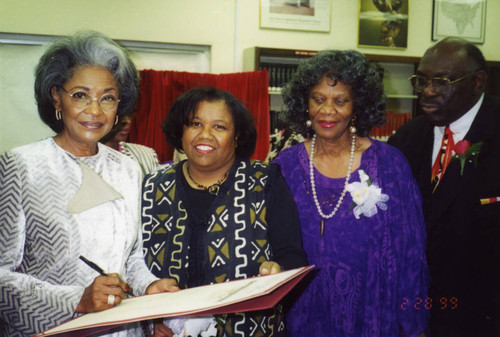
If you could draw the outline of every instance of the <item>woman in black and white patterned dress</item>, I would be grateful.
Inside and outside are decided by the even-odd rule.
[[[111,40],[96,32],[82,32],[55,42],[42,57],[36,69],[35,91],[40,117],[57,134],[53,137],[13,149],[0,156],[0,336],[31,336],[69,320],[76,314],[105,310],[119,304],[131,286],[134,294],[151,293],[178,289],[174,280],[160,280],[149,272],[143,260],[139,220],[141,172],[137,162],[97,142],[119,121],[120,116],[134,106],[138,95],[138,77],[136,69],[124,50]],[[135,325],[127,325],[111,331],[107,336],[138,336],[142,331]],[[93,261],[107,272],[109,276],[101,276],[82,261],[80,255]]]

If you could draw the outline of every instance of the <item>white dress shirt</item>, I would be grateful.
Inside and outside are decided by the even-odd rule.
[[[476,103],[470,110],[457,120],[450,124],[450,128],[453,134],[454,144],[464,139],[465,136],[469,130],[472,123],[475,118],[484,99],[484,92]],[[445,126],[434,126],[434,139],[433,154],[432,159],[431,166],[435,161],[440,149],[445,128]]]

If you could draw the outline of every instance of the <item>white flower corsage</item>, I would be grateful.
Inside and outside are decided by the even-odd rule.
[[[360,182],[352,182],[346,186],[346,190],[350,193],[354,203],[356,206],[352,209],[356,219],[359,219],[361,214],[367,217],[370,217],[377,214],[377,206],[382,210],[387,210],[387,206],[385,203],[389,198],[388,194],[383,194],[380,188],[374,184],[372,182],[367,174],[363,170],[359,170]]]
[[[212,317],[207,317],[202,317],[187,318],[183,317],[173,318],[164,319],[163,323],[173,331],[175,337],[194,336],[211,337],[216,336],[217,332],[216,323],[215,319]]]

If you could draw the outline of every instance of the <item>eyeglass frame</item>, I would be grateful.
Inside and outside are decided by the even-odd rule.
[[[92,101],[97,101],[100,108],[108,112],[118,107],[119,102],[121,101],[117,96],[112,93],[106,93],[102,95],[99,99],[96,97],[91,97],[91,95],[86,93],[84,90],[78,90],[76,91],[72,94],[67,91],[63,86],[58,85],[57,87],[61,88],[71,99],[71,103],[75,108],[82,109],[82,110],[86,108],[91,105]],[[81,91],[85,92],[88,96],[89,98],[89,102],[83,107],[77,107],[72,100],[74,95],[78,92],[82,92]],[[114,96],[117,100],[116,106],[110,109],[106,109],[102,107],[101,103],[101,99],[106,95],[110,95]]]
[[[444,80],[448,82],[448,83],[445,90],[449,90],[450,87],[454,84],[470,76],[475,74],[477,71],[476,71],[469,73],[453,81],[448,78],[440,77],[433,77],[429,79],[424,76],[419,75],[415,74],[409,77],[408,80],[410,80],[412,86],[416,92],[423,92],[430,82],[432,83],[433,80]],[[413,84],[412,79],[418,77],[422,77],[426,79],[426,83],[425,84],[420,90],[416,88],[417,87]],[[436,88],[433,84],[433,88],[437,93],[442,94],[441,90],[436,90]]]

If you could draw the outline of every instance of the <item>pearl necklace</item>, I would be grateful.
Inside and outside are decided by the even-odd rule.
[[[348,184],[350,177],[354,158],[355,146],[355,141],[356,137],[353,133],[352,138],[350,156],[347,173],[345,181],[343,190],[333,211],[329,214],[324,214],[322,210],[318,200],[315,186],[314,173],[314,168],[313,163],[315,143],[316,139],[316,133],[312,139],[309,162],[310,181],[313,197],[314,202],[318,212],[321,217],[323,218],[320,222],[320,235],[323,236],[324,228],[324,220],[332,218],[338,210],[344,198],[347,191],[346,188]]]

